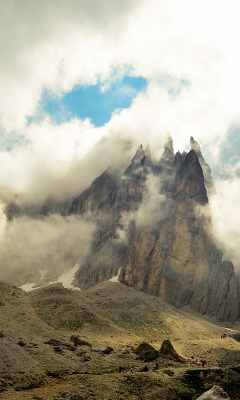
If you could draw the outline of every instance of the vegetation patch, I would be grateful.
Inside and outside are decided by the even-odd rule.
[[[85,309],[83,309],[70,298],[65,296],[52,299],[47,298],[42,300],[35,301],[33,304],[39,316],[44,322],[53,327],[57,329],[62,328],[72,330],[80,328],[84,326],[84,324],[90,324],[96,326],[100,325],[100,322],[95,314]]]
[[[151,391],[154,385],[155,386],[162,387],[161,381],[159,380],[154,381],[148,377],[142,375],[138,376],[128,375],[130,376],[124,376],[120,383],[119,388],[120,393],[129,393],[127,394],[138,396],[139,399],[144,399],[145,397],[144,393],[147,389],[147,391]]]

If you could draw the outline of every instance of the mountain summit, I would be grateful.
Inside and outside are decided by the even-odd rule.
[[[148,149],[144,150],[140,145],[132,161],[121,178],[116,172],[108,170],[98,177],[87,190],[82,193],[72,204],[68,213],[77,213],[93,218],[98,223],[91,250],[75,277],[75,285],[81,288],[87,288],[116,275],[120,271],[119,282],[158,297],[177,307],[189,306],[203,314],[215,315],[219,320],[238,320],[240,315],[239,294],[239,284],[231,261],[222,261],[222,252],[216,247],[212,233],[211,218],[208,196],[215,191],[210,169],[203,157],[198,143],[191,137],[191,151],[174,154],[172,139],[169,138],[159,162],[153,162]]]

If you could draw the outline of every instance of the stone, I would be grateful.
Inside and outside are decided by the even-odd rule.
[[[158,357],[158,353],[157,350],[153,349],[155,348],[149,344],[145,342],[142,342],[134,351],[134,353],[139,355],[139,359],[140,358],[146,361],[150,361],[155,359]]]
[[[240,342],[240,333],[234,333],[236,334],[232,334],[231,337],[238,342]]]
[[[91,348],[91,351],[96,352],[102,354],[108,354],[112,352],[113,350],[113,348],[109,346],[101,345],[96,345]]]
[[[91,344],[86,341],[81,339],[77,336],[76,335],[72,335],[70,338],[70,341],[72,341],[75,347],[80,346],[86,346],[91,347]]]
[[[172,360],[183,363],[185,362],[184,358],[178,355],[176,351],[174,349],[169,339],[165,339],[167,340],[164,340],[159,351],[159,356],[167,359]]]
[[[227,393],[220,387],[216,385],[214,385],[210,390],[204,393],[199,397],[198,396],[197,400],[231,400]]]
[[[17,344],[22,347],[23,347],[27,344],[21,340],[20,341],[19,340]]]
[[[139,371],[137,372],[145,372],[149,371],[149,367],[148,369],[147,365],[145,365],[137,370]]]
[[[52,346],[58,346],[62,345],[62,342],[59,340],[53,338],[49,340],[44,342],[44,344],[48,344]]]

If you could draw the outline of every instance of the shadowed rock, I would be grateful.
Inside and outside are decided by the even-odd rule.
[[[183,358],[177,354],[172,345],[170,340],[168,339],[166,340],[164,340],[159,351],[159,356],[167,359],[172,360],[183,363],[185,362],[184,358]]]
[[[91,351],[92,350],[93,352],[97,352],[101,354],[108,354],[112,352],[113,350],[113,348],[109,346],[102,345],[99,345],[92,347]]]
[[[48,344],[52,346],[58,346],[62,345],[62,342],[59,340],[53,338],[49,340],[44,342],[44,344]]]
[[[91,344],[89,342],[82,340],[77,336],[76,335],[72,335],[70,338],[70,341],[72,341],[75,347],[80,346],[87,346],[91,347]]]
[[[240,333],[236,333],[236,334],[231,335],[232,338],[238,342],[240,342]]]
[[[139,355],[140,358],[146,361],[148,361],[156,359],[158,356],[158,351],[154,349],[154,347],[147,343],[146,342],[142,342],[135,350],[134,353]]]

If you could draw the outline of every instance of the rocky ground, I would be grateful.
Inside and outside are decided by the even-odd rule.
[[[240,398],[240,344],[232,336],[240,329],[239,325],[216,324],[209,318],[204,318],[187,310],[177,310],[162,302],[159,299],[134,290],[118,283],[106,282],[86,291],[75,291],[64,289],[60,286],[53,286],[28,293],[5,284],[0,284],[0,398],[13,400],[28,399],[56,400],[107,399],[160,399],[164,400],[195,399],[215,384],[221,386],[228,394],[232,400]],[[180,359],[159,353],[162,344],[165,339],[170,340]],[[143,341],[154,347],[157,353],[135,351]]]

